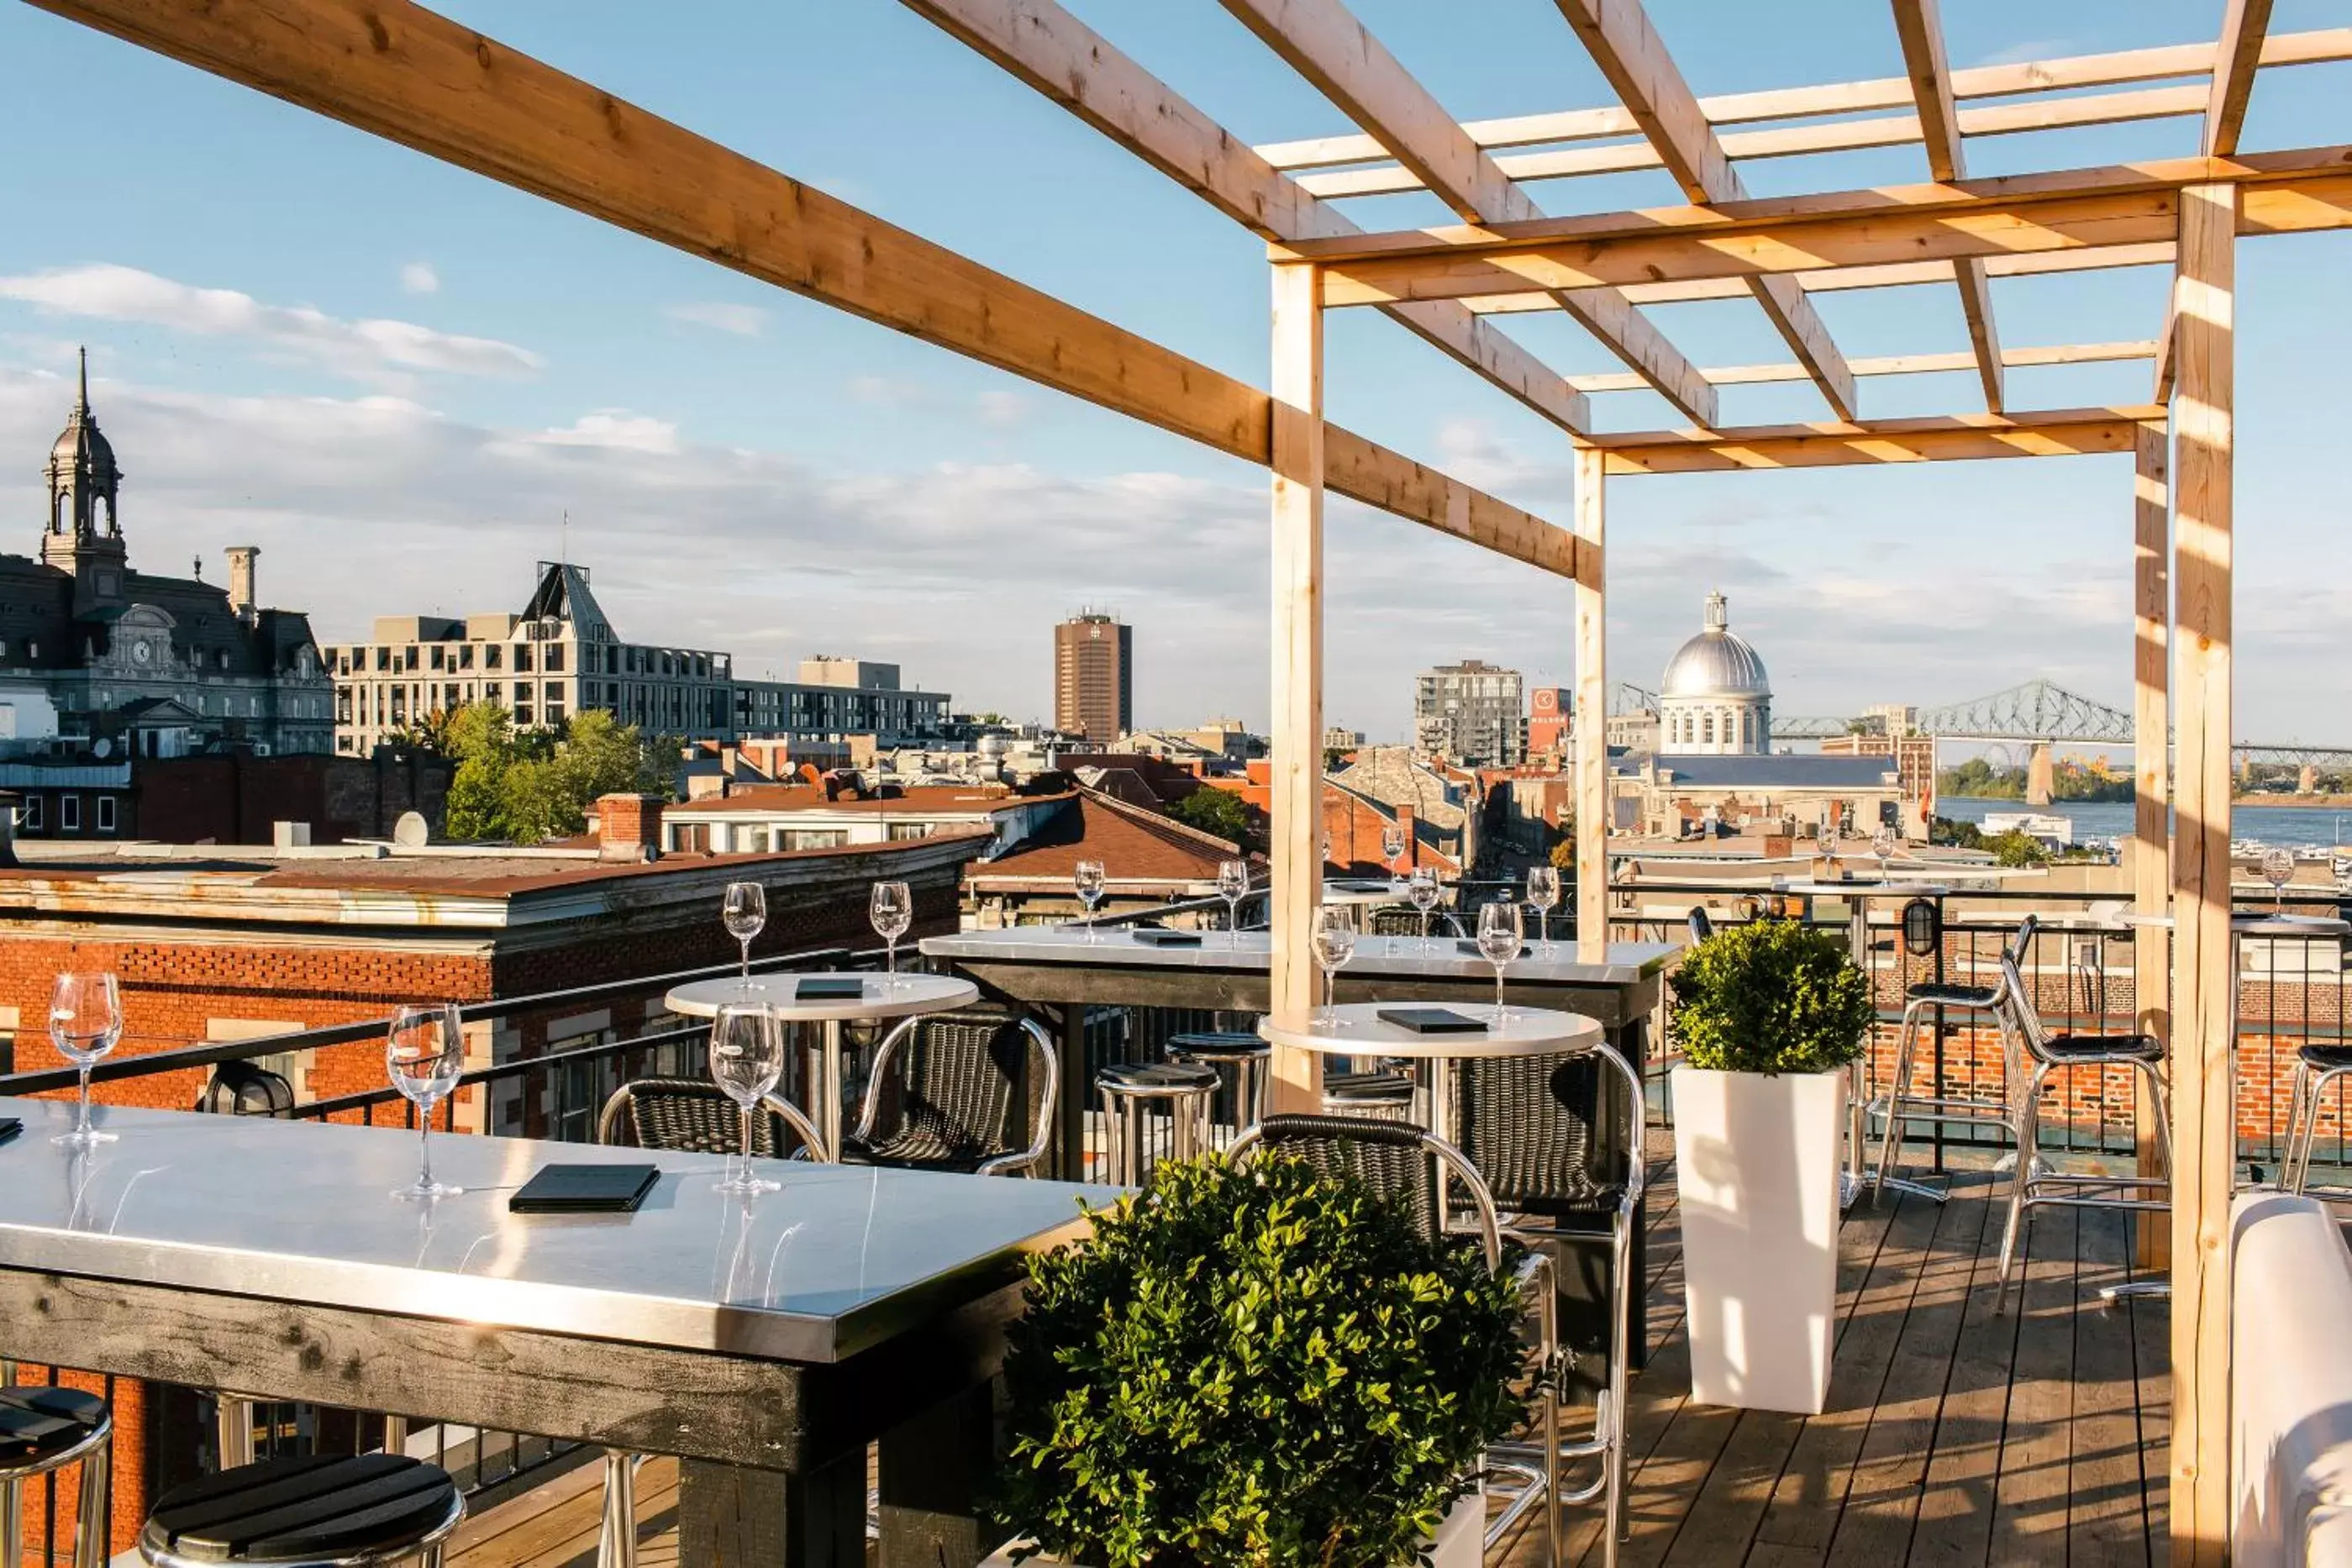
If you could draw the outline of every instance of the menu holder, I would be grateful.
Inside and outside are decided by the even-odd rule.
[[[23,1125],[21,1119],[12,1118],[0,1118],[0,1144],[4,1144],[21,1133]]]
[[[802,978],[794,988],[795,1000],[805,1001],[855,1000],[862,999],[865,994],[865,982],[857,977]]]
[[[1486,1033],[1489,1026],[1486,1020],[1460,1014],[1445,1008],[1423,1006],[1410,1007],[1381,1007],[1376,1015],[1380,1020],[1418,1035]]]
[[[1197,947],[1202,945],[1202,940],[1199,932],[1162,928],[1136,928],[1131,932],[1134,942],[1157,947]]]
[[[1486,956],[1475,940],[1464,939],[1457,942],[1457,950],[1468,956],[1482,957]],[[1533,946],[1523,943],[1517,956],[1521,959],[1531,958],[1534,954]]]
[[[509,1209],[516,1213],[635,1213],[658,1179],[658,1169],[651,1164],[624,1163],[565,1163],[545,1165],[509,1197]]]

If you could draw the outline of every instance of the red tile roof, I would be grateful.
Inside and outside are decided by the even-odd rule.
[[[762,784],[736,788],[726,796],[713,796],[666,806],[665,815],[669,817],[751,810],[826,810],[880,814],[925,813],[970,814],[1014,808],[1061,796],[1017,795],[1002,789],[992,791],[982,786],[914,785],[883,798],[868,796],[827,799],[821,789],[807,786]]]
[[[1091,790],[1081,789],[1073,804],[1010,852],[991,862],[972,864],[967,870],[967,882],[977,888],[1067,883],[1079,859],[1099,860],[1113,888],[1139,883],[1214,883],[1219,862],[1239,857],[1237,847],[1160,815]]]

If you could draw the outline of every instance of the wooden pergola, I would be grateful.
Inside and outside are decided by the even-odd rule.
[[[2352,27],[2270,37],[2268,0],[2227,0],[2214,42],[1952,70],[1932,0],[1891,0],[1905,76],[1698,99],[1634,0],[1556,0],[1620,101],[1507,120],[1459,121],[1336,0],[1223,0],[1226,7],[1353,121],[1359,133],[1251,148],[1051,0],[904,0],[905,4],[1270,243],[1274,337],[1271,393],[1245,384],[894,226],[404,0],[31,0],[32,4],[727,267],[1272,468],[1275,1012],[1297,1022],[1313,1004],[1307,932],[1320,895],[1323,498],[1326,489],[1574,582],[1580,942],[1597,951],[1606,932],[1605,497],[1612,475],[2133,453],[2137,905],[2178,913],[2177,941],[2135,943],[2142,1026],[2171,1039],[2174,1100],[2172,1553],[2177,1563],[2220,1563],[2227,1552],[2227,1223],[2234,1145],[2229,895],[2234,244],[2239,237],[2352,227],[2352,147],[2242,154],[2238,136],[2260,70],[2352,58]],[[1577,453],[1573,526],[1559,527],[1323,418],[1323,317],[1350,306],[1380,310],[1561,430]],[[1991,279],[2148,265],[2174,269],[2168,314],[2147,342],[2004,349],[1996,327]],[[1969,138],[2176,117],[2201,119],[2200,156],[1984,180],[1966,177]],[[1959,291],[1968,349],[1864,361],[1842,355],[1811,303],[1818,292],[1922,286]],[[1642,311],[1655,303],[1751,297],[1789,346],[1790,363],[1696,368]],[[1741,161],[1916,143],[1933,183],[1751,200],[1737,168]],[[2138,406],[2017,410],[2005,391],[2010,367],[2152,359],[2150,400]],[[1634,212],[1546,216],[1524,183],[1651,167],[1667,171],[1690,205]],[[1858,377],[1973,368],[1985,406],[1935,418],[1864,419]],[[1496,317],[1562,310],[1623,362],[1622,373],[1564,375],[1501,331]],[[1815,425],[1725,427],[1718,386],[1809,382],[1832,416]],[[1334,202],[1418,189],[1440,198],[1460,226],[1366,234]],[[1591,397],[1651,388],[1692,422],[1688,429],[1601,434]],[[1288,1093],[1311,1093],[1315,1066],[1304,1057],[1282,1067]]]

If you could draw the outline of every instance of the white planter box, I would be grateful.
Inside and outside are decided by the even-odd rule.
[[[1699,1404],[1816,1414],[1824,1407],[1835,1324],[1840,1142],[1844,1114],[1845,1076],[1842,1071],[1776,1076],[1704,1070],[1679,1065],[1671,1071],[1693,1400]]]
[[[1431,1547],[1432,1568],[1482,1568],[1486,1510],[1483,1486],[1455,1502],[1444,1519]],[[980,1568],[1013,1568],[1010,1543],[982,1562]],[[1026,1563],[1059,1568],[1061,1560],[1041,1554],[1025,1560]]]

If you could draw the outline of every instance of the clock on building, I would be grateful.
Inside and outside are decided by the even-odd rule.
[[[131,652],[134,662],[142,666],[149,665],[152,660],[154,651],[152,642],[142,637],[133,641]]]

